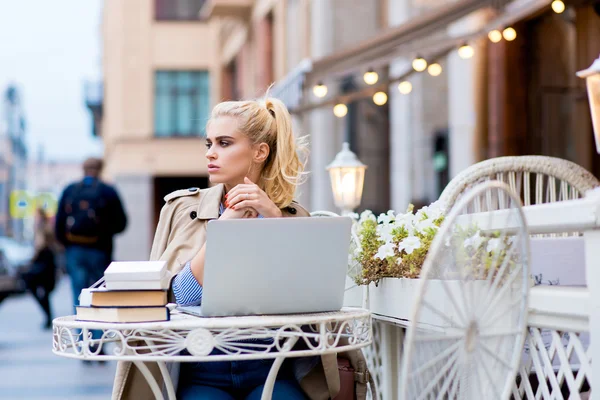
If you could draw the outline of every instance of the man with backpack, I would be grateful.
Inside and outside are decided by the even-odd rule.
[[[76,303],[81,290],[90,286],[102,277],[105,270],[112,260],[113,244],[113,236],[124,231],[127,223],[125,212],[117,192],[113,187],[101,181],[100,176],[103,164],[101,159],[95,158],[88,158],[83,165],[84,177],[82,181],[71,184],[63,191],[58,207],[55,228],[56,239],[65,246],[66,269],[71,280],[74,302]]]

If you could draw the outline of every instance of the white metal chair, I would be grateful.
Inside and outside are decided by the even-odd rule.
[[[310,213],[311,216],[314,217],[336,217],[341,216],[338,214],[333,212],[327,211],[321,210],[323,211],[315,211]]]
[[[600,186],[600,181],[584,168],[572,162],[559,158],[543,156],[512,156],[495,158],[476,163],[464,170],[454,177],[441,194],[440,199],[445,205],[447,210],[451,209],[460,197],[470,188],[484,181],[497,180],[507,183],[512,191],[518,194],[525,206],[580,198],[590,189]],[[486,202],[480,205],[481,209],[472,211],[489,211],[500,208],[504,208],[505,199],[495,199],[489,196]]]
[[[448,211],[472,187],[481,182],[489,180],[500,180],[507,183],[512,190],[519,195],[526,206],[583,198],[587,191],[600,186],[600,181],[584,168],[572,162],[558,158],[542,156],[514,156],[494,158],[475,164],[461,172],[447,185],[440,198]],[[562,382],[567,375],[563,372],[556,372],[556,377],[548,376],[556,367],[551,360],[558,357],[559,349],[571,355],[574,346],[579,346],[585,351],[578,336],[579,332],[571,332],[566,344],[560,341],[561,332],[531,327],[527,340],[528,351],[533,355],[519,367],[519,376],[524,377],[534,372],[533,357],[541,360],[536,373],[540,382],[545,381],[544,375],[551,381]],[[539,398],[542,392],[544,397],[553,391],[542,383],[535,391],[528,379],[521,378],[513,388],[513,397],[518,398]],[[499,196],[489,196],[474,206],[472,212],[497,210],[505,208],[505,200]],[[561,233],[557,232],[531,235],[535,237],[580,236],[580,232]],[[549,345],[541,339],[551,335],[552,339],[549,350],[544,348]],[[561,369],[577,369],[567,363],[561,362]],[[585,370],[581,374],[581,381],[585,375]]]
[[[527,309],[529,289],[529,236],[520,201],[507,185],[497,181],[489,181],[480,184],[465,193],[449,213],[432,243],[421,271],[403,351],[399,386],[401,399],[493,399],[504,400],[509,398],[522,353],[527,325]],[[471,205],[499,192],[508,200],[501,219],[492,213],[471,213]]]

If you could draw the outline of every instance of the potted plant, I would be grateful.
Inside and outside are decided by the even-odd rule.
[[[437,202],[416,211],[411,204],[406,212],[397,214],[392,210],[377,217],[369,209],[360,215],[355,214],[355,244],[349,261],[355,265],[354,281],[359,285],[368,285],[368,306],[374,314],[401,321],[409,319],[417,290],[420,273],[434,238],[444,220],[444,206]],[[461,263],[461,268],[446,268],[442,271],[444,282],[435,279],[435,272],[429,276],[430,293],[439,293],[439,303],[446,304],[446,318],[442,319],[433,315],[429,316],[428,324],[442,326],[457,313],[448,300],[448,291],[461,291],[460,274],[471,270],[471,276],[481,275],[482,279],[469,282],[473,290],[485,290],[486,284],[483,277],[489,277],[490,268],[497,268],[502,262],[511,239],[496,232],[487,232],[483,234],[475,224],[468,224],[464,226],[454,225],[452,233],[446,240],[445,246],[451,250],[451,256],[447,262]]]

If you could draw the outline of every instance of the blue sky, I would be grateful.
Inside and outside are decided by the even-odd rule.
[[[27,141],[31,156],[36,157],[40,145],[44,147],[47,160],[79,160],[91,155],[100,155],[102,151],[101,140],[92,137],[90,114],[85,107],[83,93],[84,82],[88,79],[99,79],[101,75],[101,22],[102,0],[0,0],[0,89],[3,93],[8,83],[16,83],[23,97],[28,126]]]

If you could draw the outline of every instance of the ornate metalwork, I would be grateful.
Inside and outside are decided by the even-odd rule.
[[[177,312],[172,313],[172,321],[152,323],[103,323],[76,321],[74,316],[62,317],[54,320],[53,333],[53,352],[59,356],[87,359],[146,361],[216,361],[308,356],[340,352],[364,347],[370,344],[373,338],[371,315],[367,310],[346,308],[339,312],[294,315],[211,318],[200,318]],[[92,339],[91,330],[103,330],[102,338]],[[286,344],[290,338],[302,345],[289,348]],[[106,344],[115,342],[112,352],[108,353]],[[213,349],[218,349],[222,354],[210,355]],[[182,354],[186,349],[191,355]]]

